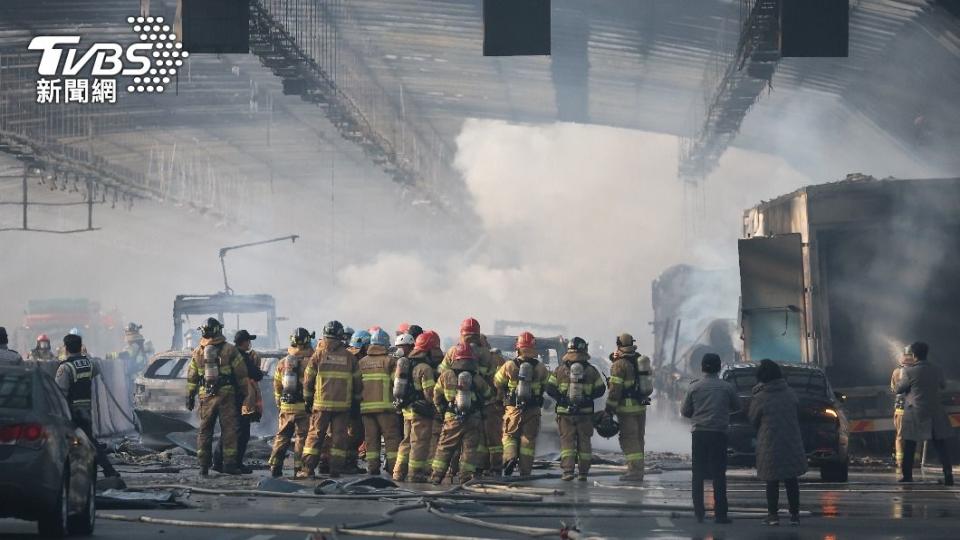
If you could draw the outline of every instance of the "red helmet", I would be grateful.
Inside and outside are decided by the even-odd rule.
[[[432,349],[433,340],[431,335],[427,333],[423,333],[415,339],[414,349],[417,351],[428,351]]]
[[[400,335],[409,333],[410,325],[410,323],[405,322],[401,322],[403,323],[400,323],[396,330],[396,335]]]
[[[368,331],[371,334],[375,334],[383,329],[379,326],[373,326],[369,328]]]
[[[40,334],[39,336],[38,334],[36,341],[38,342],[43,341],[50,342],[50,341],[49,337],[45,334]]]
[[[516,343],[516,349],[529,349],[535,347],[535,339],[533,334],[529,332],[522,332],[518,337]]]
[[[471,360],[475,358],[472,348],[469,344],[460,342],[462,343],[457,344],[454,353],[454,360]]]
[[[439,334],[433,330],[427,330],[421,335],[428,335],[430,338],[430,348],[436,348],[441,346],[441,342]]]
[[[474,334],[480,334],[480,325],[478,321],[474,318],[467,318],[461,323],[460,327],[460,331],[461,335]]]

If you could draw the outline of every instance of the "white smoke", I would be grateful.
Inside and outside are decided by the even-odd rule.
[[[372,264],[348,266],[339,276],[341,290],[346,290],[337,309],[346,319],[367,324],[413,319],[446,335],[454,334],[459,320],[475,315],[489,332],[496,318],[566,325],[570,334],[607,338],[627,330],[646,341],[651,302],[649,285],[659,270],[682,257],[681,234],[677,224],[683,205],[676,179],[676,139],[670,136],[602,127],[565,124],[522,126],[495,121],[472,120],[466,123],[458,140],[457,166],[462,172],[483,232],[482,240],[465,239],[461,250],[440,261],[423,260],[419,254],[399,251],[380,254]]]

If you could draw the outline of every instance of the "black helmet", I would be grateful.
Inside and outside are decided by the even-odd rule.
[[[582,338],[578,337],[574,337],[568,342],[567,347],[567,351],[573,351],[586,353],[588,349],[588,345],[586,341]]]
[[[310,343],[311,339],[315,337],[315,333],[310,332],[304,328],[298,326],[290,336],[290,345],[295,346],[305,345]]]
[[[409,334],[415,339],[424,332],[421,326],[414,324],[409,327],[407,333]]]
[[[204,338],[213,338],[222,335],[223,325],[215,318],[212,317],[207,319],[204,325],[198,328]]]
[[[323,331],[323,336],[327,338],[341,339],[344,331],[344,326],[338,321],[334,320],[329,322],[324,326]]]
[[[619,424],[612,415],[604,411],[601,411],[594,416],[594,424],[596,431],[601,437],[610,438],[616,435],[620,429]]]
[[[127,325],[126,332],[130,334],[137,333],[142,329],[142,325],[139,325],[134,322],[131,322]]]

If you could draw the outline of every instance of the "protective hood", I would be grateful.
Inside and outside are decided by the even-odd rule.
[[[199,344],[202,348],[208,345],[216,345],[221,344],[226,342],[225,337],[221,335],[213,338],[201,338]]]
[[[305,348],[289,346],[287,350],[289,355],[291,355],[303,358],[307,358],[311,357],[313,353],[313,349],[308,347]]]
[[[457,360],[453,360],[451,363],[451,369],[458,371],[467,371],[476,372],[478,367],[477,360],[473,359],[461,359]]]
[[[383,346],[379,345],[370,345],[367,349],[366,354],[369,356],[379,356],[387,354],[387,348]]]
[[[562,358],[564,362],[568,364],[576,362],[588,362],[590,358],[589,354],[583,352],[577,351],[567,351]]]

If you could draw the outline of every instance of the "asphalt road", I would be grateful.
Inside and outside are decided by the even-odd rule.
[[[643,485],[619,483],[611,468],[598,467],[598,474],[587,483],[567,483],[551,478],[524,482],[522,486],[560,490],[562,494],[543,494],[543,504],[470,503],[450,513],[468,513],[486,522],[548,529],[543,538],[560,538],[561,524],[576,525],[583,533],[608,538],[706,538],[819,539],[869,538],[874,539],[927,538],[957,539],[960,520],[960,490],[936,484],[937,476],[931,469],[924,480],[909,486],[895,484],[892,472],[852,471],[848,484],[825,484],[812,472],[801,483],[801,507],[805,514],[799,527],[788,526],[784,510],[780,527],[763,526],[759,521],[765,511],[763,487],[748,470],[731,470],[729,484],[733,525],[697,524],[690,510],[689,471],[672,471],[648,475]],[[371,500],[312,500],[242,496],[193,495],[185,499],[193,508],[170,510],[100,510],[105,514],[238,524],[249,523],[327,527],[378,519],[399,502]],[[95,539],[172,538],[179,540],[260,540],[305,539],[306,532],[201,528],[122,522],[99,519]],[[440,537],[523,538],[527,535],[456,522],[429,513],[424,507],[397,513],[390,522],[369,530],[432,533]],[[35,524],[13,520],[0,520],[0,539],[35,537]],[[213,478],[203,481],[191,476],[149,477],[153,481],[185,482],[204,487],[241,487],[234,478]],[[141,483],[145,475],[127,474],[128,483]],[[239,483],[253,487],[259,478],[244,477]],[[409,486],[414,489],[435,489],[430,486]],[[785,494],[781,494],[781,506],[786,508]]]

